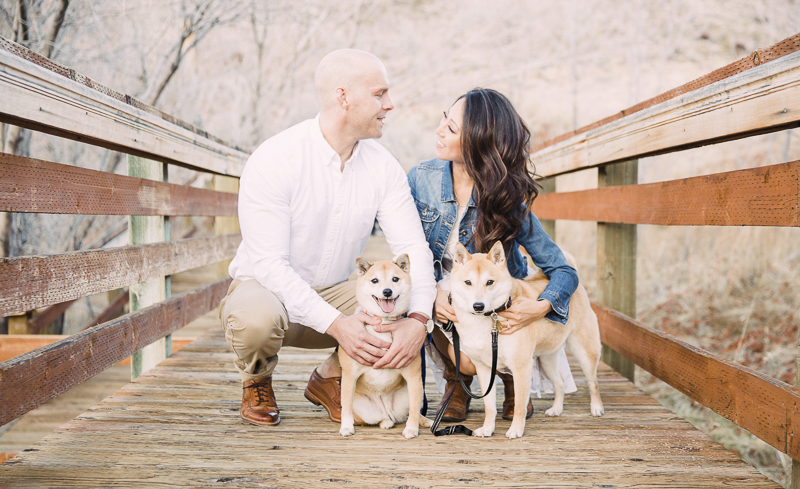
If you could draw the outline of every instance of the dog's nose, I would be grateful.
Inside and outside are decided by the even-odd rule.
[[[393,294],[393,293],[392,289],[388,288],[387,288],[383,290],[383,293],[384,297],[388,298],[392,296]]]
[[[478,302],[473,304],[473,307],[476,312],[481,312],[483,311],[485,307],[484,303],[483,303]]]

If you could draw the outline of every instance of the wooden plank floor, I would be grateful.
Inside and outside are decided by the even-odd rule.
[[[536,412],[528,422],[524,438],[509,441],[503,435],[510,422],[498,420],[496,434],[487,440],[460,436],[435,438],[425,429],[417,439],[405,440],[399,426],[387,431],[374,427],[358,428],[354,437],[345,439],[338,434],[338,425],[328,421],[324,411],[305,400],[302,393],[312,369],[326,357],[326,351],[283,350],[274,382],[283,421],[278,427],[258,427],[242,423],[238,414],[242,388],[221,332],[216,328],[25,451],[0,466],[0,487],[337,487],[496,487],[519,486],[556,487],[779,487],[737,457],[670,412],[606,366],[601,364],[600,387],[607,411],[601,419],[589,416],[586,382],[573,365],[579,391],[566,397],[564,416],[546,419],[543,414],[550,400],[534,400]],[[482,424],[482,403],[475,403],[465,424],[474,428]],[[430,381],[426,389],[434,407],[440,398]]]

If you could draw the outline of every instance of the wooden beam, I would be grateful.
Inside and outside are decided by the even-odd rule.
[[[50,323],[54,321],[66,311],[77,299],[71,300],[49,306],[43,310],[33,315],[28,321],[31,334],[40,334]]]
[[[599,302],[630,316],[636,317],[636,274],[637,230],[636,225],[598,222],[597,227],[597,279],[596,294]],[[635,185],[638,179],[638,160],[600,167],[598,173],[598,187],[603,188],[612,186]],[[602,360],[633,383],[635,374],[635,365],[619,351],[604,343],[602,355]]]
[[[219,302],[226,294],[231,279],[221,279],[204,286],[106,323],[99,325],[22,355],[0,363],[0,397],[3,401],[0,405],[0,425],[5,424],[99,373],[147,345],[171,333],[218,306]]]
[[[602,342],[621,352],[639,366],[694,400],[733,422],[795,460],[800,459],[800,436],[793,436],[800,428],[800,389],[752,369],[726,360],[674,338],[667,334],[649,329],[645,325],[599,303],[591,304],[598,317]]]
[[[0,335],[0,362],[10,360],[18,356],[67,338],[69,336],[61,335],[30,334],[32,335]],[[196,339],[196,337],[180,336],[173,336],[173,343],[175,351],[177,351]],[[130,356],[117,363],[119,365],[130,365]]]
[[[554,218],[544,217],[537,212],[538,207],[536,205],[544,196],[561,195],[556,193],[556,177],[546,178],[539,180],[539,182],[543,188],[539,195],[535,200],[532,209],[533,213],[539,218],[541,225],[554,242],[556,238],[556,223]]]
[[[0,37],[0,121],[66,138],[193,169],[226,175],[239,176],[248,156],[245,152],[219,140],[192,126],[138,101],[127,95],[117,92],[6,39]]]
[[[163,243],[74,252],[56,255],[6,258],[0,259],[0,317],[16,314],[53,304],[127,286],[159,276],[171,274],[214,263],[234,256],[241,239],[241,235],[228,235],[181,240]]]
[[[596,128],[535,152],[531,156],[539,175],[552,176],[621,161],[671,152],[800,126],[800,52],[795,52],[776,60],[735,75],[690,93]]]
[[[63,214],[118,215],[215,216],[237,216],[238,196],[227,193],[98,171],[7,154],[0,152],[0,211]]]
[[[102,311],[84,327],[81,329],[84,330],[102,323],[109,321],[122,314],[124,307],[130,302],[130,296],[127,290],[125,290],[114,297],[106,308]]]
[[[800,226],[800,162],[789,163],[650,184],[617,186],[582,191],[540,195],[534,202],[533,211],[540,219],[557,219],[636,224],[672,225],[771,226]]]

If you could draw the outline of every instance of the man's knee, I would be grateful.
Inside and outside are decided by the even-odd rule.
[[[285,331],[288,325],[285,309],[277,297],[259,284],[254,279],[239,283],[228,295],[222,307],[220,316],[224,327],[227,341],[241,359],[250,358],[255,351],[259,351],[263,355],[275,355],[282,345]]]

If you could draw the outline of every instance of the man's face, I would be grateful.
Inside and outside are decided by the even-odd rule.
[[[359,139],[381,138],[386,114],[395,107],[388,94],[389,86],[385,70],[381,66],[380,70],[376,69],[357,83],[347,98],[349,103],[347,119],[349,125],[354,131]]]

